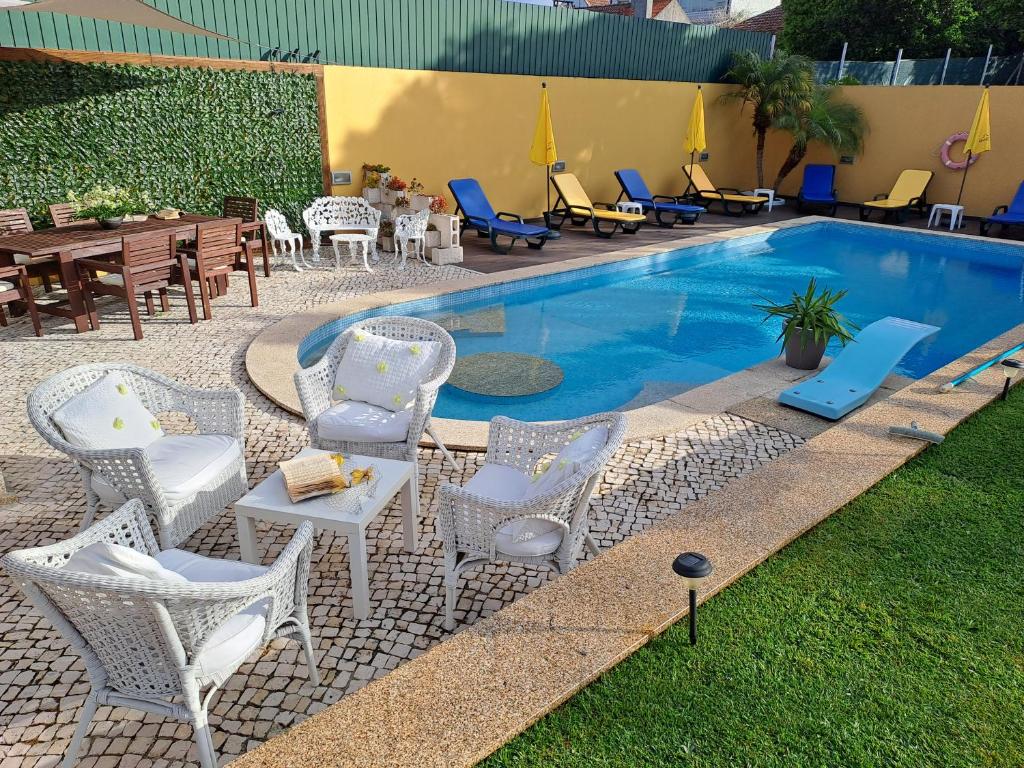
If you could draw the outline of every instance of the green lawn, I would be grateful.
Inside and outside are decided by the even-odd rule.
[[[933,447],[700,608],[701,645],[690,649],[684,620],[482,763],[491,768],[506,766],[1022,766],[1024,760],[1024,387],[1018,387],[1008,403],[995,403],[956,430],[943,445]]]

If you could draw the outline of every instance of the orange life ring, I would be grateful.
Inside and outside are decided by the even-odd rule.
[[[953,160],[950,156],[950,150],[953,145],[960,142],[966,142],[969,135],[969,131],[960,131],[949,136],[942,146],[940,151],[942,163],[948,168],[954,170],[963,170],[968,166],[968,160]],[[979,159],[979,155],[972,155],[970,159],[969,164],[972,165]]]

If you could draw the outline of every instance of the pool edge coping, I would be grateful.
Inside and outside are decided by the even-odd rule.
[[[283,319],[263,330],[250,342],[245,354],[246,373],[256,389],[279,407],[297,416],[303,416],[292,378],[298,369],[298,347],[306,336],[323,325],[365,311],[404,302],[438,297],[442,295],[625,261],[673,250],[683,250],[818,223],[837,223],[858,227],[871,227],[892,231],[892,226],[880,223],[842,220],[821,216],[805,216],[780,222],[768,222],[690,237],[625,248],[607,253],[471,276],[464,278],[362,295],[340,302],[327,303]],[[777,384],[790,384],[808,372],[787,379],[769,380],[754,385],[750,375],[770,361],[763,362],[700,386],[676,396],[624,412],[627,418],[626,441],[649,439],[680,431],[742,402],[778,390]],[[486,451],[488,422],[434,417],[431,421],[436,434],[451,449]],[[915,233],[992,243],[992,239],[963,233],[931,230],[915,231]],[[435,445],[425,434],[421,444],[426,447]]]

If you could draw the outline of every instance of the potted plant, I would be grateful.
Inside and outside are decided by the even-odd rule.
[[[413,178],[408,187],[406,194],[410,202],[410,206],[413,211],[420,211],[428,208],[432,200],[431,196],[423,194],[424,186],[418,179]]]
[[[364,185],[370,173],[376,173],[379,180],[379,186],[383,186],[390,177],[390,167],[382,164],[376,164],[364,163],[362,167],[364,179]]]
[[[835,292],[827,288],[818,292],[815,279],[811,278],[804,294],[793,292],[791,300],[783,305],[770,300],[766,303],[754,307],[766,313],[765,321],[775,317],[783,318],[783,329],[777,340],[782,340],[787,366],[803,370],[814,370],[819,366],[827,344],[833,338],[837,338],[843,346],[853,339],[851,330],[857,330],[857,326],[847,320],[835,309],[835,305],[847,294],[846,290]]]
[[[79,197],[73,193],[68,195],[69,200],[74,207],[78,218],[97,220],[102,228],[111,229],[121,226],[126,216],[147,211],[153,206],[147,193],[142,193],[119,187],[102,187],[98,186]]]
[[[362,192],[363,197],[370,203],[381,203],[381,177],[378,171],[370,171],[364,175],[364,186]]]
[[[406,190],[408,186],[407,182],[396,176],[392,176],[387,180],[383,197],[383,202],[394,205],[398,197]]]
[[[390,221],[381,221],[378,231],[378,236],[381,249],[386,252],[395,252],[394,231],[395,233],[394,223]]]

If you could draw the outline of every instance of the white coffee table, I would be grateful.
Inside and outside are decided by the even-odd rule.
[[[319,530],[330,530],[348,536],[351,584],[354,616],[358,619],[368,618],[370,612],[366,541],[366,529],[400,491],[401,497],[404,548],[411,553],[417,549],[419,506],[417,468],[416,463],[356,455],[346,457],[346,464],[352,467],[365,467],[372,464],[378,473],[373,496],[363,498],[349,511],[332,496],[323,496],[293,504],[288,497],[280,471],[275,471],[235,504],[235,513],[242,559],[251,563],[260,563],[255,526],[257,520],[296,525],[308,519]],[[330,452],[305,447],[297,456],[308,456]]]

